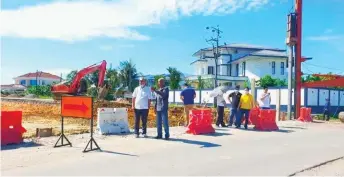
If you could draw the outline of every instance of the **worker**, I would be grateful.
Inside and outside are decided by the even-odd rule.
[[[228,127],[225,124],[223,119],[224,115],[224,108],[226,104],[226,103],[223,97],[223,93],[221,93],[216,96],[217,106],[217,118],[216,125],[218,128],[221,124],[221,127]]]
[[[136,138],[139,138],[139,131],[140,119],[142,122],[142,133],[143,137],[147,137],[147,119],[151,102],[152,96],[152,94],[150,88],[146,86],[146,81],[142,76],[139,80],[140,85],[134,89],[134,91],[132,95],[132,109],[134,110],[135,114],[135,132]]]
[[[189,86],[186,82],[184,85],[184,89],[183,90],[180,94],[180,98],[183,102],[184,106],[185,118],[185,122],[184,126],[188,126],[189,122],[189,112],[194,106],[194,100],[196,96],[196,93],[194,89],[190,87]]]
[[[330,101],[327,97],[326,99],[326,102],[324,107],[323,116],[323,120],[325,120],[325,114],[327,118],[326,121],[329,121],[330,117]]]
[[[245,120],[245,124],[244,126],[246,130],[248,128],[249,116],[250,111],[254,106],[254,101],[253,96],[249,93],[249,89],[247,86],[244,90],[244,94],[240,97],[239,108],[240,108],[239,113],[239,115],[236,120],[236,128],[240,128],[241,126],[241,118],[244,114]]]
[[[163,123],[165,134],[165,140],[168,140],[170,136],[169,132],[168,115],[169,95],[169,91],[168,87],[165,87],[165,82],[163,78],[160,78],[158,81],[159,90],[157,90],[153,87],[152,86],[152,91],[156,93],[156,98],[155,107],[156,117],[157,131],[157,135],[156,139],[161,139],[162,137],[162,125]]]
[[[268,88],[266,87],[262,88],[264,89],[263,93],[260,95],[260,99],[259,101],[261,109],[270,109],[271,99],[270,93],[268,92]]]
[[[240,90],[240,86],[238,85],[235,87],[235,91],[229,94],[228,99],[229,103],[231,104],[229,120],[228,121],[228,127],[231,127],[233,124],[233,120],[234,116],[235,116],[237,120],[239,116],[238,115],[239,105],[240,99],[242,95],[239,91]]]

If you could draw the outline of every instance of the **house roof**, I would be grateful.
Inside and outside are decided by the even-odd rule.
[[[17,77],[15,78],[26,77],[31,77],[35,78],[37,77],[42,78],[57,79],[61,79],[61,77],[45,72],[39,71],[40,72],[28,73]]]
[[[280,51],[287,51],[284,49],[274,48],[270,47],[255,45],[248,44],[244,44],[232,43],[233,44],[220,45],[219,48],[232,49],[248,49],[259,50],[263,50]],[[199,50],[193,54],[193,56],[197,56],[198,55],[203,51],[211,51],[214,49],[211,47],[207,48],[204,48]]]

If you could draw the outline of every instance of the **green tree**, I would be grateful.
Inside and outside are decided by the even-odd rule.
[[[181,82],[181,72],[176,69],[177,68],[170,67],[166,69],[168,70],[167,71],[169,72],[170,76],[169,75],[170,79],[170,83],[169,81],[170,87],[170,89],[173,90],[179,89],[180,87],[179,83]]]
[[[120,62],[120,68],[119,66],[120,74],[120,80],[124,87],[129,87],[127,88],[131,91],[133,91],[136,85],[138,85],[137,81],[135,80],[138,75],[136,67],[131,60],[126,60],[128,61],[124,61]]]
[[[120,79],[119,74],[116,69],[111,69],[111,68],[107,70],[106,74],[106,78],[108,81],[111,87],[112,88],[116,88],[118,87],[120,83]]]
[[[77,73],[77,70],[75,70],[71,71],[71,72],[67,74],[66,79],[67,81],[71,82],[73,80]]]
[[[277,80],[273,78],[269,75],[265,75],[265,76],[261,78],[257,81],[256,82],[257,86],[264,87],[271,87],[276,86],[276,82],[274,81]]]
[[[197,81],[198,82],[197,85],[197,89],[202,90],[200,89],[204,89],[204,87],[205,83],[201,76],[198,76]]]

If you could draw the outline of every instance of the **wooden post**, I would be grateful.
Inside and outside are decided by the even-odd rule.
[[[280,120],[280,111],[281,97],[281,89],[277,89],[276,96],[276,122]]]

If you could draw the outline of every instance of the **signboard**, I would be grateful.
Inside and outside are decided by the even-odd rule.
[[[93,101],[92,97],[78,96],[63,96],[61,102],[61,116],[63,117],[67,117],[86,118],[92,118],[93,105]]]

